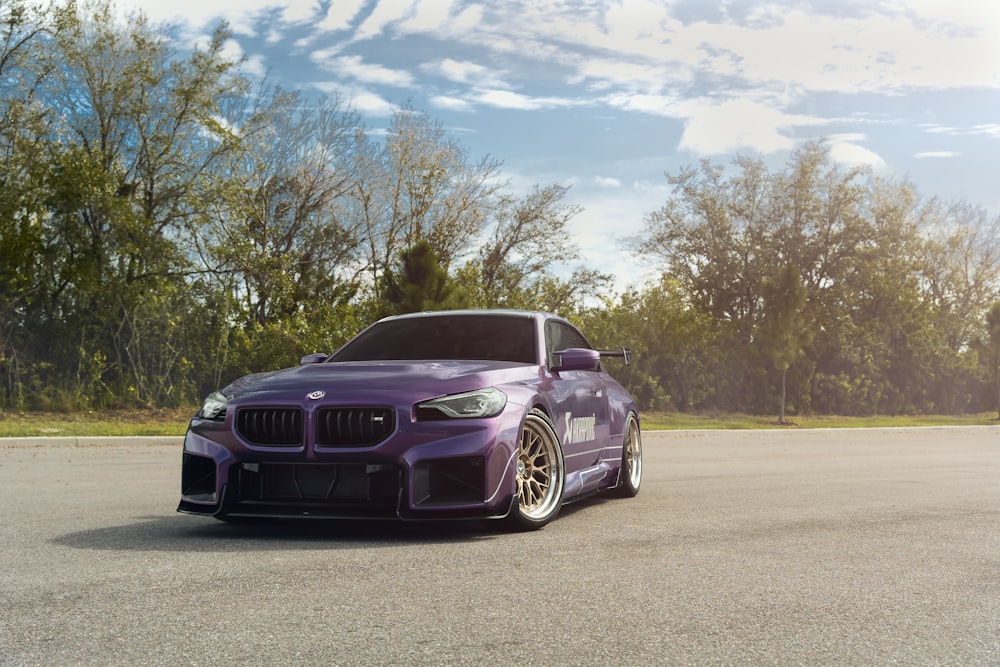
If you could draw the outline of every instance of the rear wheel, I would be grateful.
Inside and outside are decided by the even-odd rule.
[[[554,428],[549,418],[541,411],[533,409],[527,415],[521,435],[516,465],[516,478],[518,503],[510,519],[516,528],[529,530],[540,528],[555,518],[561,507],[565,483],[565,472],[563,454]]]
[[[633,497],[638,493],[641,481],[642,467],[642,457],[641,434],[637,420],[634,413],[629,413],[627,418],[623,441],[623,449],[621,467],[619,474],[619,481],[615,491],[622,497]]]

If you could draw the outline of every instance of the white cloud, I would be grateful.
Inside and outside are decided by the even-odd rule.
[[[437,95],[430,98],[430,102],[433,107],[447,111],[458,112],[471,112],[475,110],[475,106],[467,100],[455,97],[443,95]]]
[[[632,183],[632,191],[639,193],[643,196],[652,196],[665,198],[671,189],[665,180],[662,182],[652,182],[648,180],[639,180]]]
[[[253,18],[267,11],[278,11],[284,24],[298,24],[316,18],[319,8],[317,0],[240,0],[240,2],[215,2],[203,0],[173,0],[169,3],[158,0],[121,0],[120,8],[124,11],[140,8],[153,20],[172,23],[198,30],[214,24],[223,19],[227,20],[236,34],[254,35]]]
[[[950,158],[956,157],[961,154],[954,151],[925,151],[916,153],[914,157],[917,159]]]
[[[282,16],[283,20],[289,23],[300,23],[316,19],[319,15],[320,6],[318,0],[289,0],[278,2],[272,1],[269,6],[283,8]]]
[[[622,182],[618,179],[613,177],[598,176],[594,177],[594,181],[599,187],[616,189],[621,188]]]
[[[434,31],[448,23],[455,0],[433,0],[428,2],[418,2],[412,17],[401,24],[401,29],[406,32],[423,32]]]
[[[324,81],[311,84],[313,88],[327,95],[336,96],[349,101],[350,105],[362,114],[378,117],[387,117],[392,115],[396,109],[392,103],[379,95],[366,89],[345,85],[337,81]]]
[[[681,27],[668,13],[669,5],[651,0],[623,0],[622,2],[611,4],[604,15],[604,26],[611,41],[617,40],[622,45],[628,45],[638,39],[659,38]]]
[[[396,107],[390,102],[378,95],[367,91],[353,93],[349,98],[353,106],[360,112],[374,116],[385,117],[391,116],[395,111]]]
[[[323,67],[339,75],[352,78],[367,84],[378,85],[385,85],[399,87],[411,87],[415,84],[412,75],[404,71],[391,69],[377,65],[365,63],[360,56],[343,56],[321,61]]]
[[[829,148],[831,159],[842,164],[868,166],[875,168],[881,168],[885,166],[885,162],[879,155],[859,144],[867,140],[866,135],[859,133],[842,133],[830,135],[825,139]]]
[[[326,15],[317,25],[317,28],[322,31],[341,31],[349,29],[352,23],[359,14],[366,4],[366,0],[337,0],[331,3]]]
[[[364,0],[339,0],[321,5],[317,0],[243,0],[231,3],[185,0],[163,3],[147,0],[126,0],[126,6],[143,6],[154,17],[201,26],[224,17],[240,30],[251,29],[248,20],[266,10],[280,9],[283,23],[300,24],[315,18],[318,31],[342,31],[360,22],[353,37],[360,41],[382,36],[391,28],[402,34],[418,32],[447,41],[459,41],[479,49],[531,58],[573,68],[571,83],[586,82],[595,88],[665,94],[670,86],[726,77],[729,85],[857,93],[861,91],[892,92],[904,88],[948,88],[956,86],[1000,86],[1000,4],[975,0],[893,0],[867,5],[864,12],[835,14],[789,8],[790,2],[775,2],[758,7],[740,24],[724,20],[680,22],[672,5],[658,0],[624,0],[587,3],[562,3],[528,0],[463,6],[454,0],[380,0],[372,5]]]
[[[783,133],[797,126],[817,126],[826,122],[821,119],[806,116],[790,115],[760,103],[745,99],[732,99],[719,103],[709,100],[700,99],[681,102],[675,106],[684,119],[685,128],[680,141],[679,147],[699,155],[718,155],[747,149],[765,154],[791,149],[795,143],[792,138]]]
[[[677,66],[676,63],[654,62],[643,60],[630,60],[625,58],[591,57],[580,58],[575,67],[575,73],[567,78],[570,84],[586,83],[590,89],[598,91],[623,89],[627,91],[653,96],[659,94],[667,88],[675,86],[686,86],[694,83],[695,73],[694,68]]]
[[[416,0],[379,0],[372,11],[357,29],[354,36],[356,40],[366,40],[381,36],[388,26],[408,17],[413,16],[415,9]]]
[[[1000,3],[983,0],[880,0],[845,2],[794,0],[745,0],[713,3],[685,0],[365,0],[173,0],[122,0],[129,6],[145,6],[152,18],[177,23],[185,35],[205,33],[205,26],[227,17],[239,34],[260,33],[242,41],[250,56],[244,67],[253,74],[303,53],[331,72],[318,89],[338,92],[362,113],[384,118],[395,109],[388,99],[400,88],[437,110],[469,113],[480,139],[490,135],[491,110],[528,112],[581,107],[618,117],[624,147],[633,128],[650,128],[644,158],[664,161],[647,169],[622,170],[605,162],[602,169],[632,182],[689,156],[716,156],[742,150],[770,154],[788,149],[828,128],[864,128],[874,134],[891,125],[894,132],[871,142],[859,133],[835,135],[828,140],[833,160],[884,167],[880,153],[925,160],[957,158],[947,164],[949,172],[973,158],[974,151],[949,143],[979,135],[983,145],[1000,138],[1000,127],[988,113],[1000,94]],[[614,199],[616,190],[661,186],[637,183],[629,188],[600,175],[579,181],[605,199]],[[538,147],[511,144],[508,150],[529,152],[532,164],[545,164]],[[913,130],[934,134],[930,151],[916,152],[922,141]],[[289,84],[302,85],[316,74],[304,66]],[[579,141],[570,150],[593,150],[604,144]],[[689,154],[664,151],[667,140]],[[907,132],[909,146],[891,145]],[[571,134],[576,119],[567,118],[565,132]],[[260,25],[262,16],[277,19]],[[550,175],[561,182],[565,173]]]
[[[1000,139],[1000,124],[985,124],[983,125],[978,125],[973,127],[973,133],[978,134],[984,134],[992,138]]]
[[[502,109],[530,111],[574,106],[575,102],[563,98],[549,97],[531,97],[507,90],[485,90],[475,94],[474,99],[481,104]]]
[[[450,31],[455,32],[462,33],[474,30],[482,21],[484,12],[482,5],[474,4],[461,10],[458,14],[454,16],[450,22]]]
[[[326,48],[312,50],[308,56],[310,60],[318,65],[326,67],[329,62],[334,60],[344,51],[345,45],[341,44],[336,44]]]
[[[610,106],[623,111],[633,111],[660,116],[675,117],[679,115],[676,106],[679,100],[675,97],[664,95],[652,95],[617,93],[603,97],[602,101]]]
[[[666,19],[647,19],[645,31],[637,27],[618,41],[601,44],[612,47],[620,59],[632,62],[668,63],[715,77],[735,77],[747,85],[801,86],[805,90],[850,92],[895,90],[901,87],[947,88],[959,85],[997,86],[1000,82],[997,65],[1000,60],[1000,10],[978,1],[979,12],[970,9],[958,17],[963,23],[941,23],[942,15],[923,10],[934,3],[927,2],[905,11],[896,11],[896,4],[874,5],[864,18],[838,17],[772,6],[772,15],[765,21],[740,24],[700,21],[682,27]]]
[[[260,78],[264,78],[268,72],[267,60],[262,55],[253,55],[246,58],[242,65],[242,70],[251,75]]]
[[[447,58],[422,64],[420,69],[425,72],[443,77],[451,82],[479,87],[500,88],[509,88],[500,75],[489,68],[470,61]]]
[[[831,140],[829,144],[830,156],[832,160],[839,163],[853,165],[869,166],[873,168],[880,168],[885,166],[885,161],[876,153],[864,147],[850,141],[837,140]]]
[[[929,124],[917,124],[925,131],[934,134],[959,134],[960,132],[959,128],[950,126],[944,126]]]

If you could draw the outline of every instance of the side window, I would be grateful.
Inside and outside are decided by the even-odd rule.
[[[579,331],[563,322],[551,320],[546,323],[545,335],[546,341],[546,357],[548,366],[552,367],[556,362],[553,352],[570,348],[584,348],[591,349],[590,345]]]

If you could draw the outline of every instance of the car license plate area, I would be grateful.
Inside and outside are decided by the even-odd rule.
[[[331,503],[380,503],[395,504],[399,487],[399,472],[394,465],[292,463],[242,463],[237,468],[237,499],[243,501]]]

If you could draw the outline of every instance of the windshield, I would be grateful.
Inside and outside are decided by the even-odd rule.
[[[496,360],[532,364],[537,363],[534,321],[531,317],[502,315],[430,315],[389,320],[377,323],[353,339],[327,360],[331,362],[383,360]]]

